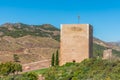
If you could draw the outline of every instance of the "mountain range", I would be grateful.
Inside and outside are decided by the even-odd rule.
[[[57,28],[50,24],[35,25],[31,25],[20,23],[6,23],[1,25],[0,26],[0,61],[13,61],[13,55],[16,54],[18,55],[21,63],[28,63],[43,60],[52,58],[51,57],[52,53],[55,53],[57,49],[58,51],[60,47],[59,42],[60,44],[60,29]],[[120,43],[110,42],[105,42],[99,39],[94,37],[93,40],[94,44],[93,48],[93,52],[94,56],[102,56],[103,50],[110,48],[114,50],[114,52],[113,53],[120,56]]]

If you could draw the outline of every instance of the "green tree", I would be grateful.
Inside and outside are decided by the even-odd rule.
[[[15,62],[19,62],[19,56],[16,54],[13,55],[14,61]]]
[[[103,60],[100,58],[93,58],[89,59],[86,59],[80,63],[66,63],[65,65],[61,66],[52,67],[48,69],[48,70],[43,73],[43,75],[45,78],[45,80],[90,80],[88,79],[95,80],[119,80],[120,78],[120,61],[115,61],[110,63],[108,60]]]
[[[14,63],[14,70],[18,75],[18,72],[22,72],[22,65],[17,63]]]
[[[26,79],[29,80],[38,80],[38,75],[36,73],[32,72],[26,72],[28,73],[24,73],[23,76],[24,77],[28,78]]]
[[[56,54],[55,65],[57,65],[58,67],[59,63],[59,54],[57,49]]]
[[[13,73],[13,76],[16,72],[17,73],[22,71],[22,65],[18,63],[14,62],[8,62],[4,63],[1,63],[0,66],[0,75],[5,76],[6,76]]]
[[[55,62],[55,58],[54,53],[52,55],[51,66],[54,66],[55,65],[54,60]]]

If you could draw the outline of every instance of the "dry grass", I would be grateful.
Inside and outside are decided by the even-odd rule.
[[[59,50],[59,42],[53,39],[44,37],[37,37],[28,35],[28,36],[21,37],[17,38],[14,38],[7,36],[0,38],[0,61],[9,61],[13,60],[13,54],[18,54],[18,55],[20,58],[21,63],[27,63],[36,61],[40,60],[47,59],[51,58],[51,54],[57,50],[58,48]]]

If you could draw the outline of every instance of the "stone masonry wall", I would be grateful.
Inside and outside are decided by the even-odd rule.
[[[64,63],[68,62],[80,62],[87,58],[90,58],[92,55],[92,26],[91,28],[89,24],[63,24],[65,25],[61,25],[61,35],[60,50],[60,59],[59,57],[60,65],[66,64]]]

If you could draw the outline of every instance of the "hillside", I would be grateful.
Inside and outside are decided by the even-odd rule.
[[[0,61],[8,61],[13,60],[13,55],[16,54],[19,56],[21,63],[27,63],[36,61],[43,60],[51,58],[51,54],[55,52],[60,47],[59,43],[60,39],[60,30],[56,28],[52,25],[51,24],[35,25],[31,25],[20,23],[6,23],[0,26]],[[103,50],[107,49],[105,48],[109,48],[116,49],[112,52],[116,55],[120,55],[120,52],[116,50],[120,50],[120,47],[118,46],[113,46],[108,43],[105,42],[96,38],[93,39],[94,44],[93,49],[93,53],[95,57],[98,56],[102,56]]]
[[[61,66],[50,67],[50,68],[43,72],[43,76],[45,77],[45,80],[119,80],[120,78],[120,61],[114,61],[116,62],[112,61],[112,62],[106,60],[98,59],[92,58],[94,59],[87,59],[83,61],[80,63],[66,63],[65,65]]]
[[[120,51],[120,43],[118,42],[105,42],[99,39],[94,37],[93,40],[93,42],[97,44],[105,47],[114,49],[118,51]]]
[[[120,46],[120,42],[107,42],[112,45]]]
[[[17,38],[13,38],[8,36],[3,36],[5,37],[0,38],[0,61],[8,61],[13,60],[13,55],[16,54],[20,57],[21,64],[22,63],[27,63],[35,61],[43,60],[51,58],[51,56],[49,56],[59,48],[59,42],[53,39],[49,38],[40,37],[30,36],[29,35],[27,36]]]
[[[59,40],[59,35],[60,37],[59,31],[60,30],[54,27],[54,26],[49,24],[37,25],[31,25],[20,23],[6,23],[0,26],[0,34],[1,38],[3,36],[10,36],[15,38],[22,37],[27,35],[38,36],[43,37],[47,37],[52,38],[56,40]]]
[[[119,50],[120,50],[119,48],[120,46],[120,42],[106,42],[110,45],[108,46],[112,46]]]

